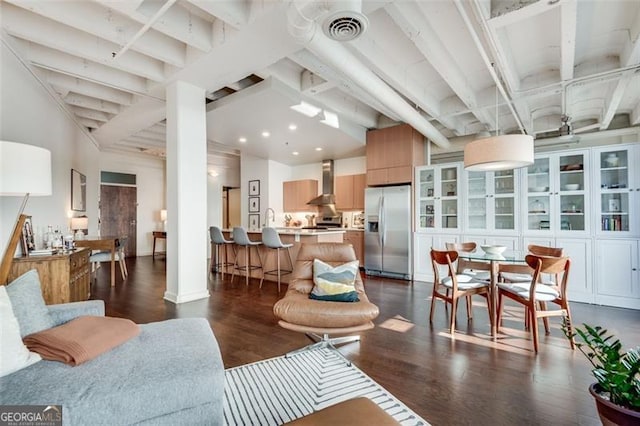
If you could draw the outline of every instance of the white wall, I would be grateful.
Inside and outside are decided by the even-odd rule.
[[[99,170],[136,175],[137,199],[137,256],[152,255],[153,240],[152,231],[164,229],[160,218],[160,210],[166,208],[165,193],[165,160],[161,158],[156,158],[145,156],[126,155],[115,153],[104,152],[100,154]],[[156,250],[163,251],[164,240],[158,240],[160,245]],[[97,189],[99,195],[99,183]]]
[[[34,77],[6,46],[2,43],[0,54],[0,139],[34,145],[51,150],[52,156],[52,196],[30,197],[24,213],[31,215],[38,241],[49,224],[66,231],[69,225],[71,190],[71,168],[76,169],[87,176],[87,212],[75,212],[75,215],[87,214],[89,221],[89,233],[97,233],[98,177],[98,148],[87,133],[83,132],[42,85]],[[0,197],[0,243],[4,251],[13,228],[22,197]],[[29,159],[25,159],[24,173],[29,173]]]
[[[356,157],[338,160],[334,161],[334,168],[335,176],[362,174],[366,174],[366,157],[362,156],[363,157]]]

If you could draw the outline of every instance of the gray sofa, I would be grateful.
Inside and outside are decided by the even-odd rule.
[[[57,362],[43,360],[0,379],[0,405],[63,405],[63,425],[115,425],[138,424],[161,425],[217,425],[223,423],[224,369],[217,343],[209,325],[204,318],[170,320],[142,325],[138,336],[94,359],[75,367]],[[81,315],[104,315],[104,305],[102,301],[83,302],[46,306],[56,326]]]

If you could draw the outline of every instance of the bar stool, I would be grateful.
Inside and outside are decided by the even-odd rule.
[[[248,237],[246,230],[242,227],[233,227],[233,240],[237,247],[235,263],[233,267],[232,280],[233,280],[236,271],[245,271],[246,281],[247,287],[249,283],[249,276],[254,269],[260,269],[264,270],[262,266],[262,261],[258,247],[263,242],[257,241],[251,241]],[[260,265],[259,266],[250,264],[250,251],[251,247],[255,247]],[[240,249],[244,247],[245,253],[245,264],[241,266],[239,263],[240,255]]]
[[[262,242],[267,248],[276,250],[277,262],[277,269],[262,272],[264,273],[260,283],[260,288],[261,288],[264,277],[267,274],[277,275],[278,289],[278,294],[280,291],[281,275],[291,273],[293,269],[292,261],[289,249],[294,245],[292,244],[283,244],[280,239],[278,234],[274,227],[264,227],[262,230]],[[286,249],[290,265],[290,269],[286,270],[281,270],[280,259],[280,249]]]
[[[217,272],[220,267],[222,278],[224,278],[225,270],[229,266],[233,266],[235,262],[228,262],[228,249],[230,245],[234,252],[234,260],[236,254],[233,240],[226,240],[220,228],[216,226],[211,226],[209,230],[211,242],[211,253],[210,272]],[[220,247],[224,252],[224,260],[220,262]]]

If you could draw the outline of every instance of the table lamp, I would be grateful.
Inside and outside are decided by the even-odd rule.
[[[74,240],[80,240],[84,239],[85,231],[88,230],[88,216],[81,216],[77,217],[71,217],[71,228],[74,232]]]
[[[160,212],[160,218],[163,223],[163,231],[166,231],[167,212],[167,210],[166,209],[162,209]]]
[[[0,140],[0,196],[24,196],[21,206],[18,213],[15,225],[0,264],[0,284],[6,284],[17,245],[20,239],[24,222],[28,216],[23,214],[29,195],[38,196],[51,195],[52,191],[51,158],[51,152],[47,149],[25,144]]]

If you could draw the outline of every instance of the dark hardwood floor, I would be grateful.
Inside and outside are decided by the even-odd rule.
[[[375,329],[365,332],[360,342],[341,346],[340,351],[356,365],[433,425],[599,425],[595,405],[587,389],[593,381],[588,362],[578,350],[572,352],[560,329],[560,318],[551,318],[551,334],[546,337],[542,331],[540,353],[535,356],[528,335],[523,329],[523,308],[507,305],[502,333],[496,341],[491,340],[486,305],[481,297],[474,298],[474,318],[467,323],[464,305],[458,311],[458,325],[454,338],[448,334],[447,313],[442,303],[437,303],[434,324],[429,323],[431,284],[364,277],[368,298],[381,309]],[[280,328],[272,312],[272,307],[279,297],[274,283],[265,282],[261,291],[256,280],[247,287],[243,279],[229,280],[211,276],[209,283],[211,298],[177,306],[162,299],[165,288],[165,261],[161,258],[141,257],[127,259],[130,275],[124,283],[118,273],[115,288],[109,287],[109,268],[100,268],[97,283],[92,285],[92,298],[105,300],[107,315],[128,318],[141,323],[184,317],[203,317],[209,320],[220,347],[225,366],[232,367],[280,355],[311,343],[304,335]],[[607,328],[619,337],[626,348],[640,344],[640,311],[573,303],[572,312],[576,325],[585,322]]]

